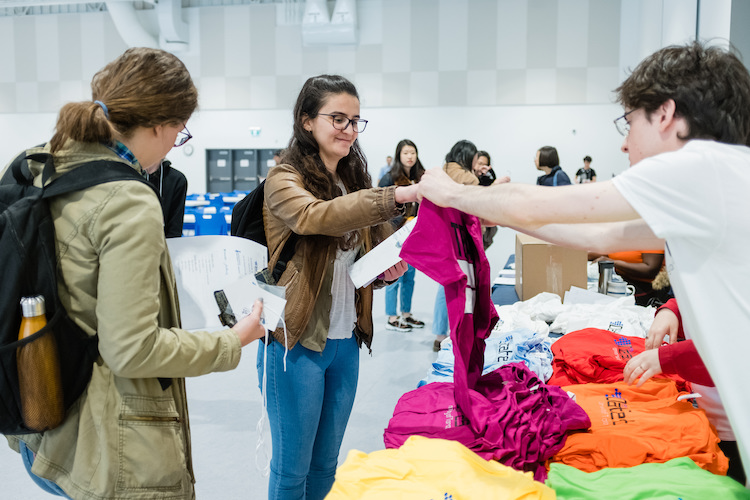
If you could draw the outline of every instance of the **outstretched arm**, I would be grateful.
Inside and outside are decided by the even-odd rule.
[[[505,226],[530,230],[552,223],[596,223],[634,220],[641,218],[610,181],[552,188],[547,187],[508,183],[486,187],[461,185],[454,182],[440,169],[431,169],[426,172],[419,184],[419,197],[428,199],[439,206],[451,207],[479,217],[483,220]]]
[[[642,218],[620,222],[615,222],[580,224],[550,224],[534,229],[522,227],[511,227],[519,231],[558,245],[590,251],[601,254],[606,254],[616,251],[654,249],[664,249],[664,240],[656,237]]]

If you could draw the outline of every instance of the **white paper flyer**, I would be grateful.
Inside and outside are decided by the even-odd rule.
[[[205,329],[212,330],[224,328],[219,319],[219,309],[214,296],[214,291],[223,289],[229,285],[243,278],[254,277],[255,273],[267,266],[267,248],[249,239],[232,236],[194,236],[167,239],[167,244],[169,249],[178,289],[182,327],[189,330]]]
[[[417,218],[415,217],[388,238],[375,247],[352,265],[349,270],[349,274],[356,288],[360,288],[369,284],[375,280],[383,272],[396,264],[401,260],[400,255],[400,251],[403,244],[412,231],[416,224]]]

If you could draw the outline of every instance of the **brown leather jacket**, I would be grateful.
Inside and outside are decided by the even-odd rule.
[[[465,170],[460,164],[453,162],[449,162],[444,165],[443,168],[446,172],[455,182],[466,185],[479,185],[479,179],[474,173],[469,170]]]
[[[320,352],[324,348],[329,325],[333,264],[336,254],[336,244],[331,244],[324,250],[312,250],[313,241],[304,235],[323,235],[339,237],[358,229],[367,228],[361,255],[370,250],[375,242],[371,241],[369,228],[400,215],[402,208],[395,203],[395,187],[363,189],[326,201],[317,198],[305,189],[301,175],[291,165],[279,165],[271,169],[266,180],[263,213],[266,237],[270,255],[269,268],[273,268],[281,253],[284,244],[292,232],[302,236],[297,244],[295,253],[277,284],[286,287],[285,321],[287,328],[287,345],[290,350],[299,340],[306,348]],[[360,344],[365,343],[370,349],[372,338],[372,284],[356,290],[357,321],[355,331]],[[283,328],[279,328],[272,334],[281,344],[285,342]]]

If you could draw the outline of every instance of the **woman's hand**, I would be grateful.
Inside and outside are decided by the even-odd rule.
[[[677,342],[677,337],[679,326],[679,320],[673,311],[667,308],[663,308],[658,311],[655,316],[645,341],[645,349],[656,349],[662,345],[665,336],[669,334],[669,340],[670,344]]]
[[[624,379],[627,384],[632,384],[638,378],[637,388],[638,387],[654,376],[662,373],[662,369],[659,360],[658,349],[649,349],[629,360],[624,369]]]
[[[509,183],[511,180],[512,179],[508,176],[502,176],[504,177],[499,177],[495,179],[491,185],[496,185],[500,184]]]
[[[404,274],[408,268],[408,264],[402,260],[384,272],[384,281],[391,282],[396,280]]]
[[[260,320],[263,308],[263,302],[260,300],[256,300],[251,313],[243,318],[232,327],[232,330],[238,334],[242,347],[243,347],[260,338],[264,337],[266,333],[266,329],[260,322]]]
[[[395,190],[395,201],[401,204],[406,203],[413,202],[417,201],[418,186],[417,184],[413,184],[408,186],[397,186]]]

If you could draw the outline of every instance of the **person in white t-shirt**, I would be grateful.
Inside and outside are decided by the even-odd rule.
[[[750,244],[750,126],[750,75],[740,60],[731,51],[696,43],[663,48],[645,59],[615,91],[626,112],[614,122],[625,138],[621,148],[629,157],[631,168],[611,181],[582,184],[555,190],[513,183],[487,187],[459,186],[438,169],[428,170],[419,184],[420,197],[479,216],[487,222],[517,229],[557,244],[605,253],[628,250],[665,250],[667,269],[681,311],[686,334],[692,338],[718,390],[731,426],[718,429],[726,439],[734,431],[747,473],[750,460],[750,394],[744,383],[750,338],[746,331],[750,322],[750,267],[746,261]],[[720,424],[722,413],[717,396],[700,387],[704,397],[698,401],[712,413],[711,421]]]

